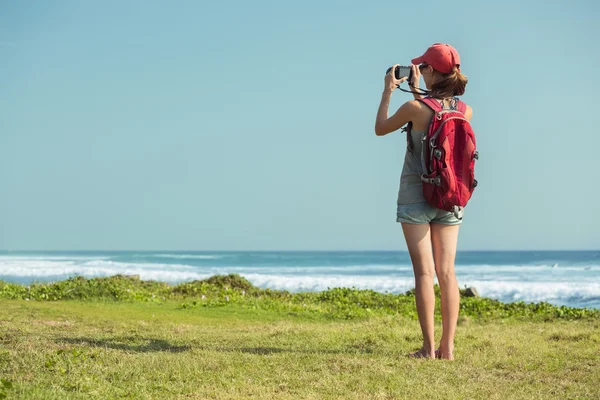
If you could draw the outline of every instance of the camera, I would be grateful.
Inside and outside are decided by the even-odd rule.
[[[405,77],[409,78],[408,79],[409,84],[412,78],[412,68],[409,66],[397,66],[395,69],[394,74],[396,79],[398,80],[404,77]],[[386,74],[390,72],[392,68],[393,67],[391,67],[387,69]]]

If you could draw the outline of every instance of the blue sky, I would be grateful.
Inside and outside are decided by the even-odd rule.
[[[473,123],[481,156],[475,171],[480,185],[466,209],[458,249],[599,249],[600,134],[594,116],[598,111],[600,87],[597,70],[600,60],[599,2],[573,1],[438,2],[253,1],[5,1],[0,4],[0,178],[3,189],[0,199],[0,249],[185,249],[189,250],[406,249],[400,225],[395,222],[395,204],[406,141],[400,132],[376,138],[373,128],[386,68],[395,63],[407,64],[434,42],[447,42],[458,48],[469,83],[463,99],[474,108]],[[397,90],[392,99],[392,112],[410,97]]]

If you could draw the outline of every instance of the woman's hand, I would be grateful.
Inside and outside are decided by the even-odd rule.
[[[406,81],[408,79],[405,77],[400,78],[402,79],[397,80],[395,77],[395,70],[399,65],[400,64],[395,64],[390,71],[386,74],[385,79],[384,88],[384,92],[392,92],[397,88],[399,84]]]
[[[419,88],[421,73],[418,65],[412,65],[411,63],[412,75],[410,83],[409,81],[409,85],[413,88]]]

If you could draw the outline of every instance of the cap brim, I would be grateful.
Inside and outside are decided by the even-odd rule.
[[[422,56],[415,58],[411,60],[411,63],[414,65],[418,65],[424,62],[424,57]]]

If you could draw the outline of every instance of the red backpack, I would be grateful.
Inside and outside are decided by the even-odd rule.
[[[474,169],[475,161],[478,157],[475,135],[465,115],[467,105],[456,98],[452,109],[444,109],[438,101],[430,97],[418,99],[433,110],[434,114],[422,148],[422,159],[424,175],[421,176],[424,197],[431,206],[444,210],[453,212],[457,218],[462,218],[461,210],[467,203],[478,183],[474,178]]]

